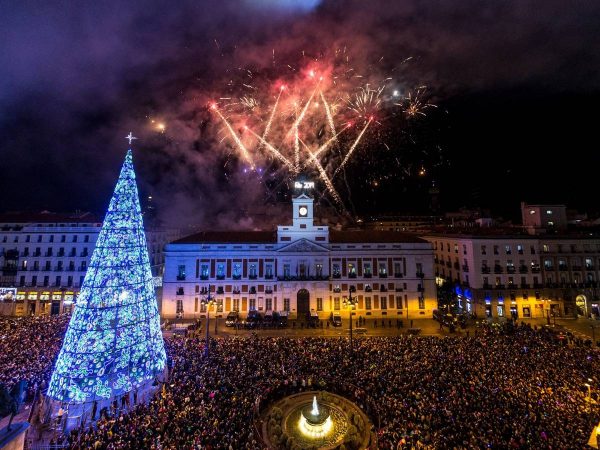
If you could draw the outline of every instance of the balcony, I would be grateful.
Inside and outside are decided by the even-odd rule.
[[[497,265],[495,266],[494,267],[494,273],[499,274],[499,273],[503,273],[503,268],[501,266]]]
[[[568,266],[566,265],[559,265],[558,270],[561,271],[568,271]]]
[[[238,289],[234,289],[232,293],[238,295],[242,292]]]
[[[503,284],[497,284],[493,287],[498,290],[503,289],[505,289],[505,285]]]
[[[488,283],[483,283],[483,289],[492,289],[492,285]]]
[[[385,285],[381,285],[380,288],[380,292],[387,292],[388,290],[386,286]]]
[[[225,275],[223,274],[218,274],[216,277],[217,280],[223,280],[225,279]]]
[[[468,274],[469,270],[469,266],[467,265],[462,265],[462,270],[463,272],[467,272]]]
[[[372,278],[372,273],[370,272],[365,272],[363,275],[364,278]]]
[[[267,280],[272,280],[273,278],[273,274],[271,273],[267,274],[263,277]]]
[[[529,289],[530,287],[531,286],[527,283],[521,283],[520,286],[522,289]]]
[[[571,268],[572,271],[580,271],[582,270],[582,266],[574,265]]]
[[[354,272],[352,272],[348,274],[348,278],[355,279],[357,276],[358,275]]]
[[[481,269],[481,273],[484,274],[489,274],[491,271],[490,267],[486,266],[482,266]]]
[[[349,288],[349,292],[353,293],[356,292],[356,286],[352,285],[350,285]]]
[[[586,265],[586,270],[591,271],[595,270],[594,269],[594,265]]]
[[[248,279],[252,280],[256,280],[257,279],[257,275],[255,274],[249,274],[248,277]]]
[[[239,280],[241,279],[241,275],[239,274],[235,274],[232,276],[233,280]]]
[[[53,256],[53,252],[51,251],[47,252],[46,252],[44,256],[47,257],[51,257]]]
[[[425,275],[424,274],[422,271],[418,271],[417,273],[416,271],[416,277],[419,278],[424,278]]]
[[[543,288],[543,285],[540,283],[534,283],[533,286],[534,289],[539,289]]]
[[[71,251],[68,256],[71,257],[75,257],[76,255],[76,251]]]
[[[528,269],[527,266],[523,265],[522,265],[520,266],[519,267],[519,273],[524,274],[524,273],[528,273]]]
[[[402,278],[403,276],[403,274],[398,272],[396,272],[395,274],[394,272],[394,277],[397,278]]]
[[[516,268],[513,266],[507,266],[506,268],[506,272],[510,274],[514,274],[516,272]]]
[[[34,252],[32,256],[35,257],[41,257],[41,252],[39,251],[35,251],[37,252]]]
[[[387,278],[387,273],[385,272],[379,272],[379,278]]]
[[[24,250],[21,254],[22,257],[27,257],[29,256],[29,252],[27,249],[25,252]]]
[[[182,288],[178,288],[176,292],[176,295],[184,295],[184,289]]]
[[[65,252],[64,251],[60,251],[57,253],[57,257],[63,257],[65,256]]]
[[[256,288],[257,287],[250,287],[249,292],[251,294],[255,294],[257,293]]]
[[[333,273],[332,278],[337,279],[341,278],[341,274],[339,273]]]
[[[177,275],[176,280],[179,281],[184,281],[186,278],[186,276],[184,275]]]
[[[367,286],[364,288],[365,292],[372,292],[372,288],[371,286]]]
[[[221,286],[217,288],[217,292],[215,293],[220,294],[224,294],[224,288]]]
[[[265,291],[266,294],[271,294],[273,293],[273,289],[271,288],[266,288]]]
[[[332,289],[334,293],[341,293],[341,288],[337,287],[335,287]]]
[[[209,279],[209,277],[206,273],[206,275],[202,275],[200,276],[200,280],[201,280],[205,281]]]
[[[14,266],[3,266],[2,268],[4,275],[16,275],[17,271],[18,271],[18,267]]]

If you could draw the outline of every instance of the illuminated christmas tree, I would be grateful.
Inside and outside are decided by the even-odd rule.
[[[132,160],[132,152],[128,150],[117,184],[106,215],[60,352],[50,382],[48,397],[71,406],[98,402],[105,405],[113,399],[133,390],[141,390],[151,385],[155,377],[163,373],[166,359],[141,212]],[[81,417],[88,408],[82,407],[78,410]]]

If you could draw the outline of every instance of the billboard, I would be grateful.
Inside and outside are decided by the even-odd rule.
[[[16,300],[17,290],[16,288],[12,288],[0,287],[0,301],[5,301],[7,302]]]

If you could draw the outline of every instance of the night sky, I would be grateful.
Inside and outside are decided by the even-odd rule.
[[[600,98],[600,2],[579,2],[511,0],[490,2],[471,0],[341,1],[209,0],[205,1],[87,2],[0,2],[0,210],[105,210],[126,149],[125,135],[131,130],[137,137],[134,160],[143,197],[153,194],[161,220],[170,224],[198,224],[206,228],[243,228],[264,226],[260,218],[245,218],[254,211],[264,212],[274,200],[282,200],[284,192],[269,197],[255,174],[243,174],[242,165],[222,144],[206,105],[223,91],[232,68],[248,69],[270,75],[288,63],[299,68],[312,58],[327,61],[337,49],[346,48],[354,70],[382,80],[389,73],[403,87],[427,86],[428,101],[436,105],[423,117],[401,126],[389,119],[371,133],[337,185],[352,215],[391,213],[427,212],[427,189],[433,180],[440,187],[442,207],[447,211],[461,206],[491,208],[493,214],[518,217],[519,201],[561,203],[586,211],[599,210],[596,200],[598,161],[598,105]],[[165,133],[158,132],[151,119],[167,124]]]

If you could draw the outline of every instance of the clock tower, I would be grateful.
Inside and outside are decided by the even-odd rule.
[[[314,181],[298,180],[294,182],[294,195],[292,199],[292,215],[293,221],[291,226],[278,226],[279,242],[292,241],[300,239],[307,239],[313,241],[318,241],[324,243],[328,241],[328,227],[324,226],[314,226],[314,200],[312,193],[314,186]]]

